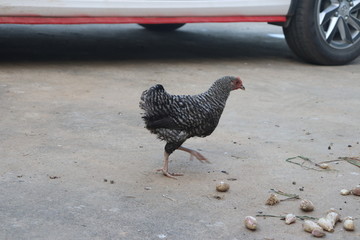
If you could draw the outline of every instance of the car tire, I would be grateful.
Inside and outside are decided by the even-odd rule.
[[[177,24],[138,24],[148,30],[153,31],[166,32],[173,31],[185,25],[185,23],[181,23]]]
[[[360,55],[360,2],[349,0],[340,0],[336,1],[326,0],[299,0],[297,4],[294,14],[289,20],[289,23],[282,28],[287,42],[289,46],[296,55],[302,59],[308,62],[321,65],[342,65],[350,62]]]

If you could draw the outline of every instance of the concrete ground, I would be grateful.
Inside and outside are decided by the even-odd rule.
[[[274,239],[311,239],[310,235],[302,230],[302,220],[287,226],[280,218],[258,217],[258,228],[255,232],[245,229],[243,222],[245,216],[261,214],[283,215],[287,213],[320,217],[333,207],[343,216],[357,217],[355,232],[345,232],[339,222],[334,233],[328,233],[326,239],[360,239],[360,197],[339,195],[341,189],[351,189],[360,183],[360,168],[343,161],[330,163],[331,171],[308,170],[284,160],[301,155],[317,162],[332,160],[342,157],[359,157],[360,153],[360,94],[360,58],[347,66],[329,67],[309,65],[298,60],[288,49],[279,27],[263,24],[189,24],[174,33],[152,33],[133,25],[35,26],[0,25],[0,239],[172,239],[227,239],[231,240]],[[232,92],[218,127],[210,137],[189,139],[184,145],[200,150],[213,164],[203,164],[198,161],[189,161],[189,155],[177,151],[171,157],[170,170],[186,174],[175,181],[155,172],[162,164],[164,142],[160,142],[143,127],[138,104],[142,91],[157,83],[162,83],[167,91],[174,94],[195,94],[206,90],[215,79],[227,75],[241,76],[247,91]],[[300,200],[283,201],[274,206],[264,205],[273,188],[311,200],[316,210],[307,214],[299,210]],[[231,189],[226,193],[216,193],[215,186],[218,181],[228,181]],[[302,159],[293,159],[298,163],[303,163]]]

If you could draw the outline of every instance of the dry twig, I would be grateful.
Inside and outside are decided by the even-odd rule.
[[[338,157],[338,159],[334,160],[320,162],[323,163],[329,163],[336,162],[345,161],[356,166],[360,168],[360,157]]]
[[[281,220],[285,220],[285,217],[287,216],[279,215],[263,214],[258,214],[255,216],[260,217],[271,217],[280,218]],[[309,216],[302,215],[304,216],[297,216],[295,217],[301,220],[318,220],[318,218]]]
[[[176,201],[176,200],[164,194],[162,196],[167,199],[171,200],[172,201]]]
[[[295,199],[300,199],[300,196],[296,194],[292,194],[286,193],[280,190],[271,189],[269,189],[273,192],[280,195],[288,197],[285,199],[280,199],[280,201],[283,201]]]
[[[314,162],[308,158],[303,156],[295,156],[297,157],[292,157],[285,160],[287,162],[298,165],[307,170],[324,171],[333,171],[335,170],[329,169],[321,169],[320,164]],[[299,163],[291,160],[297,159],[298,158],[305,160],[301,163]],[[318,168],[310,167],[303,164],[308,163],[320,168]],[[326,162],[321,162],[324,163]]]

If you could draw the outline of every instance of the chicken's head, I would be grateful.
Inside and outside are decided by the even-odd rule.
[[[240,80],[240,77],[234,77],[231,84],[232,84],[232,90],[240,89],[245,90],[245,86],[244,88],[241,78]]]

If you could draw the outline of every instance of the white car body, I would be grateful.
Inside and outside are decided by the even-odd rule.
[[[286,16],[292,0],[0,0],[0,17],[61,17],[184,17],[237,16]]]

